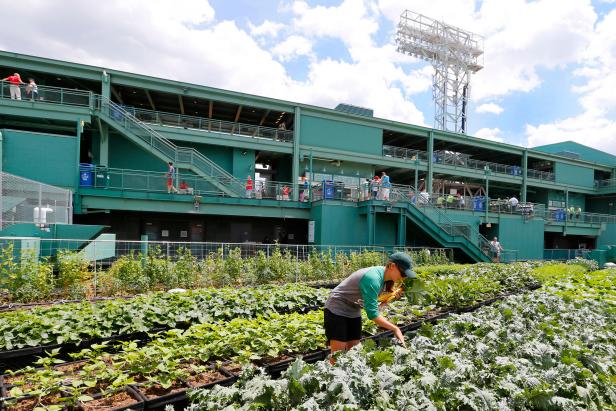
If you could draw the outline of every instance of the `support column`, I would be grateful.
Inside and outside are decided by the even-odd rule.
[[[368,245],[370,246],[374,245],[375,239],[375,223],[376,215],[374,211],[372,206],[368,206],[367,220],[368,236]]]
[[[295,107],[294,126],[292,164],[292,201],[299,201],[299,174],[300,152],[300,137],[301,107]]]
[[[406,219],[405,215],[401,212],[399,215],[398,222],[398,232],[397,245],[403,247],[405,246],[406,242]]]
[[[430,131],[428,137],[428,150],[427,154],[428,158],[428,168],[426,178],[426,191],[430,194],[432,194],[433,178],[433,163],[434,141],[434,136],[433,131]]]
[[[523,176],[521,195],[521,202],[523,203],[527,202],[527,184],[528,156],[528,150],[524,149],[523,153],[522,164],[522,178]]]
[[[99,142],[99,165],[109,167],[109,129],[107,124],[102,122],[98,117],[97,122],[99,130],[100,135]],[[101,80],[101,94],[103,98],[110,99],[111,91],[111,79],[109,74],[103,69]]]
[[[75,191],[79,188],[80,178],[80,156],[81,146],[80,148],[81,142],[81,135],[83,131],[83,126],[84,122],[79,118],[76,125],[76,145],[75,143],[76,148],[75,161],[74,169],[75,183],[74,187]]]

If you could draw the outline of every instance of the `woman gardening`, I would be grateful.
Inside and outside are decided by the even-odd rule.
[[[353,273],[334,288],[325,304],[324,315],[324,325],[326,336],[332,355],[329,362],[334,363],[333,354],[338,351],[348,350],[360,342],[362,328],[361,309],[364,308],[369,319],[373,321],[380,327],[392,331],[397,339],[404,345],[404,337],[398,327],[379,314],[379,306],[378,297],[385,289],[386,283],[390,285],[405,278],[416,278],[414,271],[411,257],[405,253],[398,252],[391,255],[386,265],[363,268]]]

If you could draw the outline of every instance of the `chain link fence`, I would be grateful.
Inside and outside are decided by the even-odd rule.
[[[49,224],[72,224],[72,191],[20,177],[4,172],[0,172],[0,208],[1,212],[0,219],[0,229],[19,223],[34,223],[43,229]]]

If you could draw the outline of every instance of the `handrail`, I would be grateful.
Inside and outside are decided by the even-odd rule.
[[[102,96],[97,96],[97,109],[104,112],[113,120],[121,124],[123,127],[132,131],[142,131],[133,133],[152,148],[158,151],[168,158],[172,159],[175,163],[188,164],[203,172],[208,176],[223,178],[230,182],[231,189],[239,195],[243,189],[242,184],[232,175],[211,160],[204,156],[193,148],[179,147],[146,124],[138,119],[123,107]]]
[[[282,130],[274,128],[236,122],[232,122],[216,119],[165,112],[138,108],[130,106],[124,106],[126,110],[131,112],[134,116],[145,123],[163,126],[179,127],[236,135],[249,136],[255,138],[265,138],[278,141],[289,142],[293,141],[293,130]]]
[[[483,171],[487,165],[491,172],[516,176],[522,176],[522,169],[520,166],[510,165],[474,159],[469,155],[462,153],[456,153],[443,150],[434,151],[434,164],[439,164],[448,165]],[[428,160],[428,153],[424,151],[393,146],[383,145],[383,156],[412,160],[418,159],[423,162]],[[554,173],[541,171],[532,169],[528,169],[528,177],[538,179],[550,181],[555,181]]]
[[[400,186],[392,186],[389,200],[401,198],[408,204],[414,207],[427,217],[448,234],[452,236],[461,236],[471,243],[477,246],[484,255],[489,256],[490,243],[473,225],[461,223],[456,223],[440,209],[436,207],[429,201],[417,201],[413,202],[406,199],[404,194],[399,191]],[[476,242],[462,230],[456,229],[462,225],[468,227],[470,233],[476,236]],[[428,209],[438,216],[438,222],[431,215],[426,212]],[[413,189],[413,186],[403,186],[409,189]],[[420,194],[416,199],[422,198]],[[445,225],[441,222],[444,221]]]
[[[168,173],[161,171],[131,170],[132,169],[109,168],[102,166],[97,166],[93,169],[84,169],[80,172],[93,172],[92,185],[83,186],[79,189],[93,188],[98,189],[111,189],[160,193],[164,193],[168,190],[167,185]],[[291,201],[291,194],[294,188],[292,183],[288,182],[252,180],[251,190],[246,189],[247,180],[239,180],[244,187],[243,197],[255,199],[274,199],[284,201]],[[213,189],[212,181],[195,174],[177,173],[172,177],[174,190],[171,194],[176,194],[201,195],[224,197],[229,196],[224,191]],[[310,201],[310,186],[304,188],[300,186],[300,201]],[[225,178],[217,181],[222,184],[229,184]],[[186,188],[181,188],[181,182],[186,183]]]
[[[76,89],[71,89],[49,86],[29,86],[28,84],[20,85],[16,87],[7,81],[0,81],[0,99],[8,99],[26,101],[79,106],[90,107],[91,105],[93,93],[87,91]]]

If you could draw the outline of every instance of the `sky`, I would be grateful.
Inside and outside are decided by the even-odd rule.
[[[433,127],[432,66],[427,62],[396,52],[395,31],[401,12],[408,9],[484,36],[484,68],[472,77],[468,127],[469,135],[530,147],[569,139],[616,155],[616,0],[223,0],[20,0],[19,7],[27,18],[3,19],[0,29],[0,49],[10,51],[100,66],[332,108],[341,102],[373,109],[376,117]],[[14,9],[14,1],[0,0],[0,10]]]

